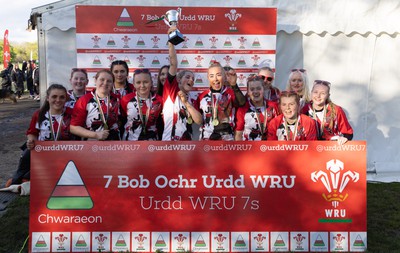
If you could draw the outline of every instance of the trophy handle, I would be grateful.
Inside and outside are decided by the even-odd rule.
[[[181,18],[181,9],[182,8],[178,7],[177,12],[179,13],[178,16],[180,20]]]
[[[177,14],[178,19],[177,20],[181,19],[181,9],[179,6],[177,9],[178,16]],[[171,22],[171,26],[175,26],[176,27],[178,23],[177,21],[175,22]]]
[[[169,24],[168,17],[165,15],[163,15],[163,20],[166,25],[170,27],[172,26]]]

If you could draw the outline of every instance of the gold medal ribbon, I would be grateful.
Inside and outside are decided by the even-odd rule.
[[[284,123],[285,129],[287,136],[287,140],[289,141],[293,140],[293,142],[296,138],[298,127],[299,120],[300,118],[300,114],[296,120],[294,128],[294,131],[292,137],[294,138],[291,138],[290,134],[291,132],[286,121],[286,119],[284,119]]]
[[[321,120],[320,118],[320,123],[321,121],[319,132],[320,130],[320,137],[322,137],[323,133],[324,125],[326,121],[327,105],[324,105],[323,110],[323,116]],[[316,111],[312,105],[313,115],[313,119],[317,121],[318,123],[318,117]]]
[[[109,128],[106,119],[107,116],[108,119],[109,110],[110,96],[108,95],[105,102],[106,102],[106,107],[107,109],[106,116],[105,115],[101,105],[100,100],[96,92],[95,97],[96,102],[98,105],[101,118],[104,128],[104,130],[108,130]]]
[[[255,112],[257,119],[257,124],[259,125],[261,132],[261,137],[262,137],[266,128],[267,120],[267,110],[266,103],[267,102],[263,101],[263,105],[260,110],[260,114],[264,117],[264,120],[263,125],[261,122],[257,107],[254,105],[253,105],[255,108]],[[264,110],[264,115],[263,113]]]
[[[219,97],[214,98],[214,95],[211,91],[211,96],[212,112],[213,115],[212,124],[215,126],[219,124],[218,117],[218,108],[219,104],[218,103]]]

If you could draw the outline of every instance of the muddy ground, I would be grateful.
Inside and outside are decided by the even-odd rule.
[[[21,151],[19,147],[25,142],[26,138],[25,134],[30,122],[33,112],[39,108],[40,104],[39,102],[28,98],[26,94],[14,105],[8,98],[4,102],[0,98],[0,176],[0,187],[3,187],[7,180],[17,168],[20,155],[21,155]]]

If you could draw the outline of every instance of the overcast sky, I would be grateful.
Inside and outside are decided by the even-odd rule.
[[[4,33],[7,28],[9,31],[9,39],[11,46],[13,42],[23,43],[21,42],[37,42],[37,30],[29,32],[25,30],[28,26],[28,21],[32,9],[37,7],[59,1],[57,0],[0,0],[1,5],[0,10],[0,32],[1,40],[3,40]]]

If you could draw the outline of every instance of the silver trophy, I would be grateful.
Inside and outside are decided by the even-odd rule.
[[[164,17],[164,22],[170,27],[175,26],[176,28],[178,21],[178,20],[181,14],[181,8],[176,9],[178,10],[171,10],[167,11]],[[184,41],[184,37],[183,36],[178,29],[168,35],[169,36],[169,40],[168,41],[174,45],[177,45]]]

